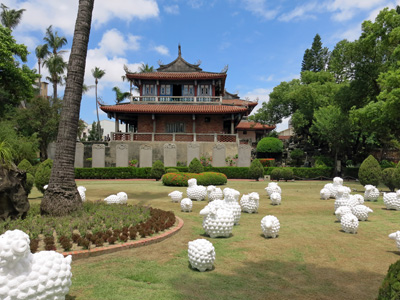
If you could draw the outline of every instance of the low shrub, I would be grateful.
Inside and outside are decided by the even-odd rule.
[[[286,181],[291,180],[295,177],[294,176],[292,169],[285,167],[280,170],[280,174],[281,178],[285,180]]]
[[[165,168],[163,163],[159,160],[158,160],[154,162],[152,167],[151,170],[151,177],[157,180],[157,181],[161,179],[161,178],[165,173]]]
[[[191,173],[200,173],[204,172],[204,167],[201,163],[199,159],[195,158],[193,158],[193,159],[190,163],[188,168],[188,172]]]
[[[197,178],[197,184],[206,186],[211,185],[223,185],[227,183],[227,178],[225,174],[212,172],[205,172],[203,173],[169,173],[165,174],[162,178],[162,183],[167,186],[188,186],[188,180],[192,178]]]
[[[25,171],[27,173],[35,174],[34,173],[34,169],[32,165],[27,159],[23,159],[18,165],[18,169]]]
[[[259,178],[264,176],[264,169],[261,163],[258,159],[254,159],[256,160],[253,160],[249,168],[249,171],[248,171],[250,179],[256,179],[254,180],[259,181]]]
[[[40,192],[44,193],[44,189],[43,187],[49,183],[50,176],[53,163],[52,159],[47,159],[40,164],[36,171],[35,178],[35,186]]]
[[[204,172],[213,172],[222,173],[226,175],[228,179],[250,179],[249,172],[249,168],[247,167],[206,167]]]
[[[270,176],[271,180],[275,180],[279,181],[281,177],[281,168],[275,168],[271,171]]]
[[[387,168],[382,171],[382,183],[390,189],[390,191],[394,192],[396,187],[395,176],[396,168]]]
[[[273,158],[260,158],[259,160],[261,163],[263,167],[274,167],[275,165],[275,159]]]
[[[385,160],[382,160],[380,163],[380,165],[382,169],[389,168],[395,168],[396,166],[397,165],[393,162]]]
[[[175,168],[166,168],[166,173],[178,173],[179,171]]]
[[[399,282],[400,274],[400,260],[398,260],[398,261],[391,265],[390,266],[387,274],[383,281],[383,282],[379,290],[378,296],[377,300],[385,300],[400,299],[400,286]]]

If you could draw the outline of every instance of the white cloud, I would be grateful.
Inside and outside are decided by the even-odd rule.
[[[346,39],[349,41],[353,41],[359,38],[361,34],[361,26],[362,25],[358,24],[355,26],[351,27],[348,29],[344,31],[342,31],[334,35],[333,37],[338,39],[341,40]]]
[[[169,50],[166,46],[162,45],[154,47],[154,50],[162,55],[168,56],[170,55]]]
[[[269,75],[268,77],[264,76],[260,76],[259,79],[260,81],[269,82],[274,80],[274,75]]]
[[[192,8],[197,9],[203,6],[204,2],[203,0],[189,0],[188,3]]]
[[[265,0],[242,0],[243,3],[245,7],[245,9],[262,18],[268,20],[274,19],[278,13],[279,9],[280,8],[271,9],[267,8],[266,2],[268,2]]]
[[[127,50],[138,50],[140,47],[139,40],[142,38],[138,36],[128,35],[128,39],[120,32],[116,28],[108,30],[104,33],[102,39],[99,44],[101,50],[104,54],[113,55],[124,55]]]
[[[289,22],[287,21],[298,20],[310,19],[314,19],[317,17],[313,14],[308,13],[310,12],[314,13],[317,12],[319,7],[317,3],[313,2],[312,2],[297,7],[290,12],[282,14],[278,19],[280,21]]]
[[[326,4],[327,10],[334,13],[332,19],[339,22],[345,21],[350,19],[357,13],[361,10],[369,10],[381,5],[388,0],[354,0],[350,1],[346,0],[335,0],[332,2]]]
[[[164,11],[169,14],[178,15],[180,11],[179,12],[179,7],[176,3],[175,5],[165,5],[164,7]]]

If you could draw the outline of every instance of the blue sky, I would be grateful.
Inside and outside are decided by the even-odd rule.
[[[114,0],[95,0],[95,5],[86,68],[85,81],[86,85],[95,85],[90,70],[97,66],[106,71],[106,75],[99,81],[98,94],[106,104],[115,104],[115,95],[111,88],[117,86],[124,91],[129,91],[129,85],[121,79],[124,63],[134,72],[143,62],[158,68],[158,60],[165,64],[174,60],[178,53],[178,44],[181,44],[183,58],[192,64],[200,61],[203,71],[218,72],[229,65],[226,89],[232,93],[238,93],[242,99],[258,100],[260,104],[268,100],[269,93],[281,82],[299,78],[301,63],[305,49],[310,48],[314,37],[317,33],[321,36],[323,45],[332,50],[337,42],[343,39],[354,40],[358,38],[361,32],[361,24],[365,19],[374,20],[379,11],[385,7],[393,8],[400,4],[400,0],[323,0],[317,1],[281,0]],[[78,4],[78,0],[2,0],[1,2],[13,9],[25,9],[20,25],[13,32],[17,42],[27,45],[31,54],[28,59],[28,66],[37,68],[37,62],[34,53],[36,46],[44,43],[43,39],[47,26],[52,25],[57,32],[67,38],[68,44],[64,47],[66,60],[71,46]],[[94,89],[82,97],[80,118],[90,124],[96,119]],[[287,122],[278,125],[278,130],[287,128]],[[59,96],[63,96],[64,88],[59,86]],[[99,119],[107,119],[106,114],[101,114]],[[53,90],[49,85],[49,95]]]

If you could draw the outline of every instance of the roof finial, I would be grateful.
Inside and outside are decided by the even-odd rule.
[[[181,56],[181,46],[179,42],[178,47],[178,56]]]

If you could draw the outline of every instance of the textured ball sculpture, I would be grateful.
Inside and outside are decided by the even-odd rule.
[[[266,215],[261,221],[261,228],[265,237],[268,238],[276,238],[278,235],[280,228],[280,223],[278,219],[275,216],[271,215]]]
[[[168,195],[171,199],[172,202],[179,202],[182,198],[183,193],[179,191],[174,191],[168,194]]]
[[[241,207],[239,203],[238,204],[238,199],[240,195],[240,193],[233,189],[228,188],[224,189],[224,200],[226,207],[232,211],[234,218],[234,223],[235,225],[239,224],[239,222],[241,215]]]
[[[104,201],[108,204],[126,204],[127,202],[127,198],[128,198],[126,193],[124,192],[120,192],[116,195],[111,195],[105,198]]]
[[[364,198],[365,201],[377,201],[377,200],[379,196],[379,191],[375,186],[371,185],[365,185],[365,189]]]
[[[211,242],[205,239],[197,239],[188,243],[188,256],[190,264],[192,268],[197,269],[201,272],[212,269],[215,259],[215,251],[214,247]]]
[[[126,204],[128,199],[128,197],[126,193],[124,192],[119,192],[118,194],[117,192],[117,197],[119,197],[120,201],[119,203],[122,204]]]
[[[329,189],[324,187],[324,188],[321,189],[320,194],[320,199],[325,200],[329,199],[331,194],[331,193]]]
[[[182,213],[183,212],[190,212],[192,211],[192,207],[193,205],[192,200],[188,198],[183,198],[185,199],[182,199],[180,203]]]
[[[343,215],[341,219],[341,226],[343,231],[347,233],[353,233],[353,234],[357,233],[359,223],[358,218],[354,215],[350,213]]]
[[[360,203],[360,205],[364,203],[364,197],[362,195],[358,194],[355,194],[350,196],[356,200],[359,205]]]
[[[241,196],[240,205],[243,212],[251,213],[255,213],[258,211],[259,205],[259,194],[255,192],[252,192],[251,194]]]
[[[207,187],[207,192],[209,201],[219,200],[223,199],[223,194],[221,189],[216,187],[212,185],[211,185]]]
[[[396,242],[397,247],[400,252],[400,231],[396,231],[396,232],[389,234],[389,238],[394,239]]]
[[[71,285],[71,256],[63,257],[63,255],[54,251],[43,251],[33,254],[30,251],[30,241],[28,235],[18,229],[11,231],[7,231],[0,236],[0,299],[14,300],[15,299],[24,300],[41,299],[45,300],[64,299]]]
[[[269,197],[270,197],[270,195],[274,192],[281,193],[281,189],[278,185],[278,183],[274,182],[270,182],[266,188],[265,189]]]
[[[200,215],[204,216],[203,221],[203,228],[206,234],[212,238],[221,237],[230,237],[234,224],[234,216],[232,210],[225,207],[223,203],[219,205],[215,204],[217,202],[225,202],[222,200],[216,200],[211,202],[204,208],[200,211]]]
[[[393,193],[384,193],[383,196],[383,202],[387,209],[400,210],[400,191],[399,189],[396,193],[392,192]]]
[[[352,209],[348,206],[342,206],[338,207],[335,211],[335,214],[338,220],[341,221],[342,216],[346,214],[352,213]]]
[[[271,204],[274,205],[280,205],[281,203],[281,194],[277,192],[273,192],[270,196]]]
[[[86,193],[86,188],[83,186],[78,186],[77,189],[79,193],[83,203],[84,202],[86,201],[85,191]]]
[[[343,179],[339,177],[335,177],[333,180],[333,183],[331,183],[325,184],[324,188],[328,189],[330,192],[330,198],[336,198],[337,192],[339,188],[343,185]]]
[[[207,188],[201,185],[197,185],[197,179],[193,178],[188,180],[187,197],[193,200],[200,201],[204,200],[207,195]]]
[[[343,187],[339,187],[336,191],[336,199],[334,205],[335,211],[341,206],[351,206],[349,202],[350,198],[350,196],[348,190],[342,186]]]
[[[368,214],[373,212],[373,210],[368,207],[364,205],[356,205],[351,208],[353,214],[357,217],[359,221],[366,221],[368,218]]]

